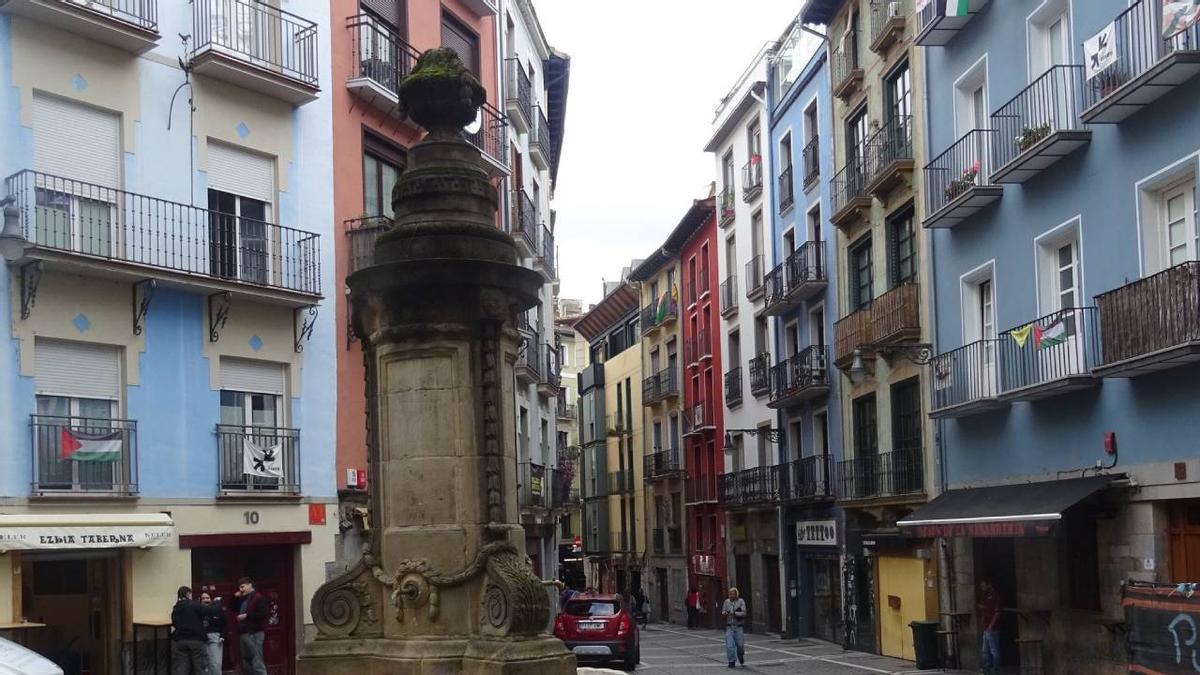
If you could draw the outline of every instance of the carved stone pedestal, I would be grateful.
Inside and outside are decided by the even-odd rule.
[[[393,194],[395,224],[376,244],[375,264],[349,277],[354,330],[365,347],[371,542],[358,565],[319,588],[311,606],[319,636],[307,644],[298,664],[302,675],[557,675],[575,672],[575,660],[560,641],[544,633],[549,617],[547,595],[527,562],[516,503],[513,369],[519,350],[515,314],[536,304],[542,276],[517,264],[513,240],[494,226],[497,198],[478,153],[459,133],[482,101],[482,89],[450,50],[435,50],[422,56],[414,73],[401,85],[401,98],[413,118],[430,132],[414,149]]]

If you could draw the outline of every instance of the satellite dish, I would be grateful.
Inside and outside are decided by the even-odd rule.
[[[482,124],[482,119],[481,110],[477,110],[476,115],[473,121],[465,127],[464,131],[468,134],[473,135],[477,133],[480,129]]]

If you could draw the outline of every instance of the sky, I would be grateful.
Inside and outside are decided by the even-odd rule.
[[[559,253],[560,296],[594,303],[602,298],[602,280],[618,281],[622,267],[654,251],[683,216],[693,199],[705,197],[716,174],[716,159],[702,149],[711,135],[716,108],[764,43],[776,41],[799,11],[801,0],[607,0],[601,4],[574,0],[532,0],[550,45],[572,57],[562,156],[552,207],[557,211],[555,232]]]

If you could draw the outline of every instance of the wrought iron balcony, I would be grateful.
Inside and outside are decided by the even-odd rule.
[[[743,386],[742,367],[739,365],[724,373],[725,401],[727,407],[732,408],[741,405],[743,398]]]
[[[534,125],[532,84],[529,76],[520,60],[515,58],[504,59],[506,82],[505,86],[506,96],[506,111],[507,117],[520,133],[529,133]]]
[[[531,462],[520,462],[518,466],[518,502],[520,507],[547,509],[554,506],[553,495],[553,488],[556,472],[554,468]]]
[[[776,408],[785,408],[828,394],[831,387],[828,360],[828,348],[824,345],[812,345],[771,368],[771,396],[767,407]]]
[[[711,337],[707,329],[702,329],[694,336],[688,338],[685,342],[685,361],[688,365],[693,367],[698,365],[700,361],[712,357]]]
[[[193,22],[192,31],[194,48],[191,54],[192,72],[219,79],[294,104],[303,104],[315,99],[318,93],[318,25],[313,22],[263,2],[252,0],[193,0]]]
[[[830,183],[832,207],[831,221],[836,227],[844,228],[854,224],[869,214],[872,203],[871,195],[866,190],[867,178],[865,170],[867,162],[865,160],[867,148],[865,146],[857,151],[862,154],[852,155],[847,163],[835,174]]]
[[[33,474],[32,491],[34,495],[77,493],[117,495],[134,495],[138,492],[137,439],[137,424],[136,420],[43,415],[35,414],[30,416]]]
[[[698,434],[707,431],[711,431],[715,429],[713,417],[713,412],[710,405],[705,402],[701,402],[693,405],[685,410],[683,416],[683,434],[686,435]]]
[[[345,232],[348,239],[348,265],[347,274],[351,274],[374,264],[374,246],[379,236],[391,226],[391,219],[385,216],[368,216],[345,221],[344,226]]]
[[[998,398],[1000,391],[1000,381],[998,364],[1001,339],[985,339],[973,342],[953,350],[937,355],[931,362],[931,418],[962,417],[997,408],[1004,405]]]
[[[752,257],[745,265],[745,273],[746,295],[747,299],[754,300],[764,296],[765,292],[765,285],[764,281],[765,273],[765,257],[761,254]]]
[[[577,409],[576,405],[566,403],[566,399],[561,397],[557,400],[556,409],[556,415],[559,420],[573,420],[577,419]]]
[[[857,36],[851,31],[845,35],[841,46],[833,51],[831,71],[834,95],[844,99],[848,98],[861,87],[863,79],[863,70],[856,50]]]
[[[640,324],[643,335],[649,334],[665,324],[676,319],[678,315],[678,305],[677,298],[672,295],[672,290],[667,290],[660,298],[652,299],[652,305],[643,308],[641,312]]]
[[[731,473],[721,474],[719,481],[719,501],[728,507],[741,507],[779,502],[779,466],[762,466]]]
[[[400,81],[412,71],[421,53],[406,42],[387,24],[366,13],[362,13],[346,19],[352,42],[352,69],[347,78],[346,87],[367,104],[389,114],[399,115],[399,102],[398,89]]]
[[[1100,330],[1095,307],[1074,307],[1060,310],[999,334],[997,371],[1000,400],[1035,400],[1078,389],[1098,386],[1100,381],[1090,371],[1098,364],[1100,356]]]
[[[515,367],[515,372],[518,382],[525,385],[537,384],[542,376],[542,342],[533,335],[523,336],[522,344]]]
[[[540,250],[534,261],[534,269],[540,272],[548,283],[557,280],[556,257],[556,250],[554,236],[550,229],[543,225],[541,229]]]
[[[992,180],[997,183],[1022,183],[1089,143],[1092,133],[1080,119],[1084,91],[1082,66],[1061,65],[1054,66],[991,114],[991,124],[996,133],[992,149]]]
[[[912,139],[912,118],[908,115],[895,115],[884,123],[867,141],[866,191],[884,202],[892,189],[900,185],[909,183],[914,166]]]
[[[780,316],[790,313],[802,304],[824,290],[828,283],[825,261],[825,242],[817,240],[804,243],[768,274],[765,281],[766,291],[765,315]]]
[[[753,155],[746,164],[742,167],[742,193],[743,201],[749,203],[761,195],[763,184],[763,170],[762,159],[760,155]]]
[[[845,460],[838,463],[841,482],[840,498],[845,501],[904,497],[924,494],[923,447],[912,447]]]
[[[295,304],[311,304],[320,294],[320,235],[280,225],[27,170],[8,177],[6,184],[21,234],[33,245],[26,254],[31,258],[90,264],[101,262],[116,265],[133,277],[159,276],[203,284],[218,289],[242,288],[272,294]]]
[[[793,167],[789,165],[782,170],[778,177],[779,203],[779,209],[782,214],[794,205]]]
[[[749,361],[750,385],[751,394],[757,397],[767,394],[771,391],[770,369],[770,353],[761,353]]]
[[[820,174],[820,147],[819,136],[814,135],[805,146],[802,151],[802,160],[804,173],[803,178],[804,188],[807,189],[818,181]]]
[[[780,499],[786,502],[827,499],[833,496],[832,476],[830,472],[830,455],[822,454],[803,457],[779,466],[778,487]]]
[[[924,167],[926,212],[924,227],[953,227],[990,204],[1000,199],[1003,193],[1003,186],[992,183],[988,164],[995,135],[992,130],[976,129],[968,132],[940,155]]]
[[[720,212],[719,223],[722,228],[734,221],[736,214],[735,204],[736,200],[734,186],[728,185],[721,191],[719,208]]]
[[[533,257],[541,254],[538,245],[538,231],[540,227],[538,220],[538,211],[537,206],[528,194],[522,188],[512,190],[512,215],[511,219],[513,231],[512,235],[522,256]]]
[[[550,128],[544,109],[540,104],[533,108],[532,122],[533,126],[529,133],[529,154],[532,161],[542,170],[548,170],[550,166],[550,158],[552,151],[552,147],[550,139]]]
[[[252,494],[262,496],[299,494],[301,490],[299,444],[300,430],[295,428],[225,425],[217,424],[216,428],[219,481],[219,494]],[[277,477],[259,474],[279,473]]]
[[[1200,71],[1200,22],[1164,39],[1164,0],[1136,0],[1113,21],[1116,62],[1096,75],[1085,84],[1082,120],[1087,123],[1118,123],[1167,94]]]
[[[685,472],[678,448],[656,449],[654,452],[644,458],[644,464],[643,479],[647,482],[670,477],[682,476]]]
[[[643,392],[642,396],[643,404],[648,406],[679,394],[679,386],[675,366],[668,366],[649,376],[643,380]]]
[[[885,55],[892,46],[901,43],[904,39],[906,20],[912,9],[910,0],[873,0],[870,4],[871,50],[880,54]]]
[[[688,477],[685,483],[685,500],[688,505],[692,505],[708,503],[714,503],[718,502],[717,475],[705,475],[696,477]]]
[[[1100,317],[1102,356],[1095,373],[1105,376],[1131,377],[1175,367],[1200,359],[1200,262],[1188,261],[1151,276],[1127,284],[1096,297]]]
[[[958,0],[930,0],[918,13],[918,34],[915,40],[916,44],[923,46],[943,46],[952,40],[957,33],[987,4],[989,0],[967,0],[966,13],[960,13],[956,10],[962,3]],[[953,2],[954,11],[947,13],[947,2]]]
[[[868,344],[892,344],[920,338],[919,292],[917,284],[905,284],[896,287],[876,298],[868,305],[853,312],[835,323],[835,341],[834,356],[836,365],[841,369],[850,365],[855,349]]]
[[[0,11],[12,15],[17,15],[68,31],[123,50],[138,54],[153,48],[159,38],[156,0],[105,0],[101,2],[82,2],[71,0],[8,0],[0,6]]]
[[[538,392],[540,396],[547,397],[555,396],[559,393],[561,385],[561,370],[558,358],[558,354],[552,346],[547,344],[541,351],[541,369],[538,381]]]
[[[720,294],[720,307],[721,315],[727,318],[736,314],[738,310],[738,301],[737,278],[735,274],[730,274],[722,283],[719,290]]]
[[[496,176],[509,174],[509,157],[507,139],[507,121],[503,113],[485,101],[479,110],[477,124],[469,125],[464,132],[465,139],[479,150],[492,169],[491,173]]]

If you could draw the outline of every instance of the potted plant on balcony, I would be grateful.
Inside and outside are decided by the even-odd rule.
[[[1020,153],[1025,151],[1049,135],[1051,130],[1051,126],[1048,122],[1029,127],[1024,127],[1021,134],[1015,138]]]
[[[1093,82],[1093,86],[1098,92],[1097,100],[1102,100],[1110,95],[1114,92],[1127,81],[1126,73],[1117,65],[1114,65],[1097,75]]]
[[[945,201],[949,202],[963,194],[971,187],[975,185],[976,179],[980,170],[980,163],[976,161],[957,178],[951,180],[944,190]]]

